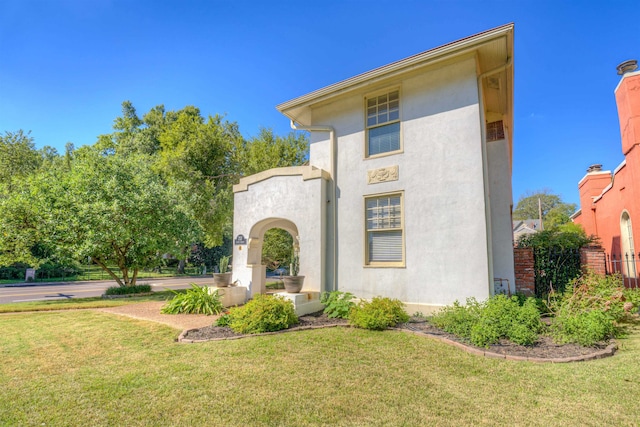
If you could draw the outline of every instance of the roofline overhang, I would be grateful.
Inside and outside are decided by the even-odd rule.
[[[276,106],[277,110],[293,121],[306,125],[311,124],[302,122],[293,112],[330,99],[358,89],[364,86],[411,71],[416,68],[426,66],[477,50],[482,45],[503,37],[507,37],[508,55],[510,59],[513,55],[513,39],[514,23],[509,23],[429,50],[352,77],[309,93]]]

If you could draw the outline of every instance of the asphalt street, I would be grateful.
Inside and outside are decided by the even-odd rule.
[[[114,281],[110,280],[102,281],[63,282],[51,283],[22,284],[8,285],[0,285],[0,304],[16,302],[39,301],[61,299],[65,299],[93,297],[102,295],[108,287],[116,285]],[[209,284],[213,284],[213,279],[210,275],[206,277],[181,277],[146,279],[142,279],[138,280],[138,284],[148,284],[152,286],[152,290],[156,291],[160,291],[168,289],[179,289],[188,288],[192,282],[200,285]]]

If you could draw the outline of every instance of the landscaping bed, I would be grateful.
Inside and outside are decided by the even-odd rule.
[[[600,352],[607,347],[610,343],[600,343],[593,347],[585,347],[574,344],[557,344],[549,337],[541,335],[538,341],[532,346],[526,346],[518,345],[504,339],[486,348],[474,346],[454,335],[441,330],[422,319],[413,317],[408,323],[399,324],[397,329],[412,331],[434,337],[441,338],[463,344],[468,348],[483,352],[527,358],[554,359],[563,359],[573,357],[587,356]],[[180,342],[194,342],[237,338],[250,336],[232,331],[229,327],[207,326],[201,328],[189,330],[181,335]],[[347,319],[331,318],[321,312],[299,317],[299,323],[292,327],[279,332],[290,332],[321,327],[340,326],[349,326]]]

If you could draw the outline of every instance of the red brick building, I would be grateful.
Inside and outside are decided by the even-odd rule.
[[[640,265],[638,261],[640,248],[640,71],[636,71],[638,61],[628,61],[618,66],[618,73],[623,77],[615,90],[615,94],[620,124],[622,148],[624,159],[614,171],[603,171],[600,164],[591,166],[578,185],[580,194],[580,209],[572,217],[574,222],[582,225],[587,233],[595,235],[599,237],[608,257],[608,271],[622,273],[628,286],[640,286],[638,278]]]

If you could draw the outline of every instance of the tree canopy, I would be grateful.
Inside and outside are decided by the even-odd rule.
[[[99,136],[95,145],[77,148],[69,142],[62,156],[49,146],[37,151],[28,132],[6,132],[0,140],[0,266],[21,262],[37,267],[45,262],[79,262],[88,260],[99,265],[122,286],[135,284],[138,271],[158,264],[163,254],[170,254],[181,260],[187,259],[193,247],[217,247],[232,236],[233,187],[240,177],[275,167],[299,165],[306,161],[308,144],[306,134],[291,134],[285,137],[276,136],[270,129],[261,129],[257,137],[244,139],[237,124],[218,115],[203,117],[197,107],[189,106],[177,111],[166,111],[163,105],[156,106],[140,118],[131,102],[122,103],[122,115],[114,120],[112,133]]]
[[[518,220],[535,219],[539,219],[539,199],[541,207],[543,224],[545,228],[557,226],[570,222],[570,215],[574,213],[576,209],[576,205],[571,203],[564,203],[559,195],[553,194],[547,189],[527,193],[520,198],[513,212],[513,219]]]

